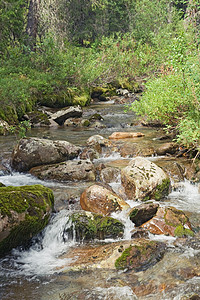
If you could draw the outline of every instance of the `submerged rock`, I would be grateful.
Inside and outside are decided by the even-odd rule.
[[[102,240],[108,238],[115,238],[122,237],[123,235],[124,229],[124,225],[119,221],[113,218],[89,212],[80,211],[80,212],[73,212],[69,218],[69,222],[71,222],[71,226],[65,231],[65,235],[67,233],[69,238],[74,239],[74,237],[76,241],[86,241],[91,240],[98,239]]]
[[[169,207],[167,208],[158,208],[156,215],[153,218],[142,225],[142,228],[146,229],[152,233],[155,234],[161,234],[175,236],[179,237],[188,236],[193,236],[194,234],[189,219],[185,214],[184,212],[173,207]]]
[[[169,190],[170,184],[170,180],[166,173],[160,168],[155,164],[144,158],[140,157],[135,157],[137,158],[132,159],[126,168],[122,169],[121,174],[121,181],[124,188],[126,194],[129,199],[140,200],[145,201],[151,199],[159,200],[169,194]]]
[[[57,164],[41,166],[33,168],[30,171],[31,174],[43,180],[67,181],[95,181],[96,177],[95,168],[93,164],[90,161],[86,160],[77,160],[73,161],[70,161],[64,162]]]
[[[137,132],[113,132],[115,133],[111,133],[113,134],[109,136],[109,139],[123,139],[130,138],[143,137],[144,135],[143,133]]]
[[[155,148],[148,144],[150,143],[145,143],[139,144],[141,143],[126,142],[121,145],[119,150],[122,157],[130,157],[143,156],[147,157],[150,156],[154,156],[155,154]]]
[[[165,252],[165,244],[160,242],[154,241],[144,240],[140,239],[137,243],[132,244],[127,248],[124,251],[120,257],[116,260],[115,265],[116,269],[121,270],[122,270],[129,269],[127,270],[133,269],[136,271],[140,271],[145,270],[154,265],[159,261],[161,260]]]
[[[66,141],[56,141],[32,137],[30,138],[24,138],[20,140],[14,149],[12,155],[11,164],[12,168],[18,171],[28,171],[33,167],[42,165],[46,164],[57,163],[70,159],[77,157],[81,150],[81,148],[74,145]]]
[[[120,210],[129,208],[129,205],[121,198],[107,185],[97,184],[95,184],[85,189],[80,198],[80,202],[82,209],[86,210],[87,211],[98,213],[105,215],[109,215],[113,212],[119,211]]]
[[[4,255],[9,252],[13,248],[22,245],[26,245],[29,240],[43,229],[47,223],[49,219],[53,206],[54,200],[53,193],[50,189],[45,187],[41,185],[35,185],[31,186],[13,187],[12,186],[0,188],[0,257]]]

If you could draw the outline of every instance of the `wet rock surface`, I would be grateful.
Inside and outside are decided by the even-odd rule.
[[[189,236],[193,236],[194,234],[192,230],[192,227],[189,221],[189,219],[184,212],[177,209],[173,207],[169,207],[167,208],[158,208],[156,215],[150,220],[143,224],[142,227],[143,228],[149,231],[154,234],[162,234],[180,237]]]
[[[160,260],[161,260],[164,254],[165,250],[165,244],[160,242],[144,240],[140,239],[138,243],[134,242],[129,247],[125,249],[121,256],[116,260],[115,265],[116,269],[121,270],[130,269],[134,269],[135,271],[139,271],[147,269],[155,264]]]
[[[129,213],[130,220],[137,226],[139,226],[146,222],[155,216],[159,206],[158,204],[150,203],[148,204],[142,204],[137,206],[132,209],[131,210]]]
[[[120,211],[120,210],[129,208],[129,205],[120,197],[107,185],[98,184],[94,184],[86,189],[82,194],[80,198],[80,202],[82,209],[86,210],[91,212],[100,213],[104,215],[109,215],[113,212]]]

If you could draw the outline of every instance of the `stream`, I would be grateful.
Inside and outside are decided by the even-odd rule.
[[[66,221],[70,210],[80,209],[79,198],[84,189],[92,183],[85,182],[65,183],[40,180],[28,174],[13,172],[8,175],[0,173],[0,180],[3,184],[16,186],[38,184],[42,184],[52,189],[54,193],[56,211],[53,215],[48,226],[38,236],[33,238],[30,248],[26,250],[14,249],[11,254],[0,260],[0,299],[5,300],[66,300],[81,299],[98,300],[105,299],[109,300],[150,299],[179,300],[188,299],[195,294],[200,296],[200,237],[198,233],[200,226],[200,197],[198,186],[184,179],[177,188],[172,190],[168,197],[159,205],[166,206],[173,206],[184,211],[188,216],[197,233],[197,237],[187,244],[169,236],[156,236],[149,233],[149,239],[163,241],[167,244],[167,250],[163,258],[156,264],[145,271],[135,272],[120,272],[112,269],[98,268],[73,269],[68,267],[71,258],[65,257],[65,253],[70,249],[84,246],[73,240],[69,240],[67,235],[63,237],[63,233],[66,228]],[[139,131],[146,134],[142,141],[150,147],[154,144],[160,145],[162,141],[155,139],[162,134],[156,129],[136,126],[129,126],[135,119],[134,113],[130,111],[125,114],[123,105],[115,104],[111,101],[106,103],[97,103],[83,110],[98,112],[103,116],[106,128],[74,128],[70,127],[50,128],[34,128],[26,135],[49,138],[53,140],[66,140],[78,146],[83,146],[91,135],[99,134],[106,138],[116,131]],[[125,167],[130,159],[122,157],[118,152],[109,154],[103,152],[100,158],[95,160],[95,164],[103,163],[108,166]],[[15,136],[0,137],[1,151],[1,161],[6,161],[10,156],[16,141]],[[134,224],[122,213],[116,213],[112,216],[123,222],[125,226],[124,237],[118,241],[122,242],[130,239],[130,232]],[[110,184],[116,193],[120,186],[120,177]],[[159,157],[151,156],[147,158],[155,162]],[[135,206],[140,203],[128,201],[129,205]],[[117,242],[115,240],[108,240],[103,243]]]

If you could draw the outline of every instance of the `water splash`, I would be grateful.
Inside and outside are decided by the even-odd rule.
[[[22,274],[28,276],[32,276],[49,275],[61,271],[72,260],[66,259],[60,259],[59,256],[67,251],[71,246],[75,245],[75,240],[69,240],[65,230],[71,226],[71,224],[69,221],[69,214],[66,210],[62,210],[52,218],[49,224],[45,229],[41,237],[38,237],[37,242],[26,251],[21,251],[15,248],[12,253],[14,258],[9,258],[11,263],[14,265],[15,269],[14,275],[18,274]]]
[[[197,213],[198,212],[200,212],[200,195],[197,184],[193,184],[187,180],[183,181],[185,182],[181,182],[178,188],[170,193],[168,197],[170,201],[170,205],[172,205],[179,209]],[[169,203],[166,204],[169,205]]]

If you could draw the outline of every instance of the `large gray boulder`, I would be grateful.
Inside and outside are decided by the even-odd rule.
[[[27,171],[36,166],[47,164],[57,163],[68,160],[68,159],[72,159],[78,156],[81,150],[81,148],[74,145],[66,141],[56,141],[32,137],[30,138],[24,138],[20,140],[14,149],[12,155],[11,164],[12,168],[18,171]]]
[[[126,168],[122,169],[121,174],[121,181],[124,188],[126,194],[129,199],[147,201],[145,200],[154,199],[159,200],[165,196],[168,195],[169,191],[170,184],[170,180],[167,174],[159,167],[155,164],[144,158],[140,157],[135,157],[137,158],[132,159]]]
[[[96,177],[95,167],[94,166],[90,161],[84,160],[75,160],[73,161],[68,161],[57,164],[41,166],[33,168],[30,171],[31,174],[43,180],[67,181],[95,181]]]
[[[74,106],[60,110],[55,113],[51,115],[51,119],[57,123],[61,126],[64,124],[67,119],[72,118],[79,118],[81,117],[83,112],[82,111],[81,107],[80,106],[72,107]]]

